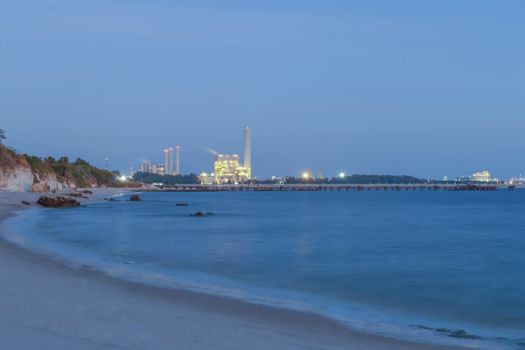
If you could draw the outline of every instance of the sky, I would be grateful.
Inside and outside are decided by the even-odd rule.
[[[463,176],[485,168],[501,179],[525,173],[525,1],[433,0],[338,0],[192,1],[158,0],[0,0],[0,128],[6,130],[8,144],[21,152],[39,155],[80,157],[100,167],[108,156],[111,168],[124,171],[146,159],[162,163],[164,147],[180,144],[182,173],[212,171],[213,161],[210,148],[222,153],[242,153],[242,133],[245,126],[252,128],[252,172],[258,177],[297,175],[305,170],[331,177],[342,171],[351,174],[404,174],[435,178]]]

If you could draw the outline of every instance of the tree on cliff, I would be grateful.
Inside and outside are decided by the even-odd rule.
[[[2,141],[6,139],[6,138],[4,130],[0,129],[0,145],[4,142]]]

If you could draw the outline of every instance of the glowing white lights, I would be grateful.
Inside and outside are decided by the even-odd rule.
[[[345,178],[346,176],[347,175],[343,172],[341,172],[338,174],[339,178]]]

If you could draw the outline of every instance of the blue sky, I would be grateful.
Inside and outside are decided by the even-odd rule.
[[[243,126],[252,127],[254,175],[263,176],[297,174],[306,169],[328,176],[344,171],[351,173],[409,174],[426,177],[462,176],[485,168],[497,176],[506,177],[525,173],[524,144],[525,116],[525,1],[372,1],[196,1],[94,0],[88,1],[0,0],[0,128],[6,129],[9,143],[20,151],[42,155],[81,157],[99,166],[107,155],[113,168],[123,170],[145,159],[161,162],[163,147],[181,144],[183,172],[211,170],[213,157],[204,150],[209,147],[224,153],[241,153]]]

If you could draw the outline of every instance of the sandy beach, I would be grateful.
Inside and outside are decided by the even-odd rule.
[[[117,280],[87,268],[77,269],[71,268],[60,262],[30,252],[0,240],[0,337],[3,348],[14,349],[235,349],[364,349],[370,350],[453,349],[457,348],[426,344],[417,344],[353,331],[331,320],[316,315],[249,304],[229,299],[177,290],[168,290]],[[0,193],[0,220],[6,219],[25,207],[19,203],[25,200],[34,203],[39,194],[27,193]],[[116,193],[112,190],[96,191],[94,196],[99,198]]]

